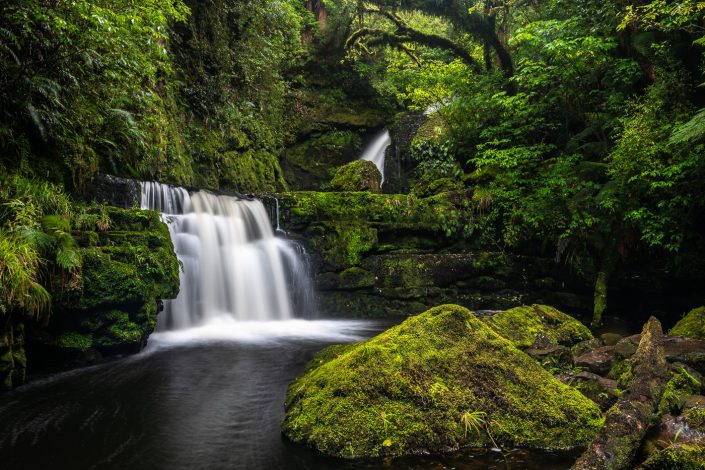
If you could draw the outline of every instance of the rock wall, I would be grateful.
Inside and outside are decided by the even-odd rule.
[[[155,212],[136,209],[123,210],[111,206],[88,213],[88,217],[96,217],[95,231],[80,231],[73,234],[79,243],[82,266],[79,285],[54,286],[52,290],[52,313],[46,325],[23,319],[26,334],[26,363],[28,372],[39,372],[93,363],[105,355],[118,355],[137,352],[144,346],[149,335],[155,328],[157,315],[162,299],[174,298],[178,294],[179,282],[179,267],[167,227]],[[21,324],[10,330],[17,345],[21,330]],[[16,363],[22,364],[22,354],[15,349],[12,353]],[[15,380],[12,385],[18,385],[23,380]],[[0,339],[0,347],[8,342]],[[14,376],[20,378],[21,372],[17,371]]]
[[[574,311],[590,311],[592,298],[589,288],[552,260],[474,249],[465,244],[458,229],[470,214],[463,208],[464,194],[448,193],[421,199],[405,195],[382,195],[367,193],[339,193],[297,192],[278,195],[283,228],[306,245],[311,255],[315,281],[319,294],[321,314],[337,316],[365,316],[406,315],[419,313],[432,306],[450,302],[457,303],[472,309],[504,309],[527,303],[547,303]]]

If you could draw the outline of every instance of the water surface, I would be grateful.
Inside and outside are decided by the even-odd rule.
[[[326,345],[369,337],[391,325],[381,321],[300,321],[240,324],[224,320],[199,329],[154,334],[145,353],[101,365],[69,372],[36,381],[0,397],[0,461],[3,469],[242,469],[322,470],[383,468],[392,470],[429,469],[504,469],[508,467],[502,454],[483,450],[439,458],[428,456],[386,461],[348,462],[323,457],[311,450],[291,443],[281,436],[280,425],[284,415],[283,403],[288,383],[301,373],[312,354]],[[550,470],[570,467],[571,459],[558,455],[515,450],[508,453],[509,468]]]

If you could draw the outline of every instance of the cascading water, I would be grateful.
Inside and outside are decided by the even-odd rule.
[[[384,174],[385,158],[387,149],[391,144],[391,137],[388,130],[384,129],[372,140],[364,150],[359,160],[365,160],[372,161],[377,167],[382,175],[382,182],[384,182]]]
[[[180,278],[180,293],[176,299],[165,302],[164,311],[159,316],[157,329],[161,331],[182,329],[199,326],[215,318],[224,317],[242,321],[288,320],[294,317],[295,306],[304,311],[311,308],[312,292],[306,269],[296,248],[274,234],[268,213],[260,201],[213,194],[204,190],[190,194],[185,189],[152,182],[146,182],[141,184],[142,208],[160,211],[169,228],[177,255],[184,268]]]

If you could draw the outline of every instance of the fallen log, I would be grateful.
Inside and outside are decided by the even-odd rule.
[[[644,326],[636,353],[628,360],[632,373],[632,380],[628,389],[612,407],[607,411],[604,426],[586,450],[571,468],[574,470],[618,470],[632,468],[632,461],[655,415],[668,378],[668,370],[663,347],[663,334],[660,322],[652,316]]]

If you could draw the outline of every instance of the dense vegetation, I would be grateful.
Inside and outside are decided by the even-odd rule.
[[[599,323],[606,301],[608,278],[630,257],[663,259],[662,269],[678,270],[694,262],[693,253],[703,250],[704,219],[705,119],[703,112],[703,2],[573,1],[554,0],[534,2],[498,1],[409,1],[397,2],[374,1],[360,4],[358,28],[349,39],[352,57],[371,54],[386,67],[369,73],[380,92],[394,95],[404,107],[433,111],[412,142],[410,151],[417,164],[418,187],[428,187],[428,180],[457,179],[473,189],[474,215],[465,227],[466,236],[478,240],[481,245],[554,254],[595,283],[595,323]]]
[[[705,98],[702,85],[705,5],[697,1],[433,0],[268,0],[264,1],[118,0],[8,0],[0,6],[0,163],[3,175],[0,221],[2,309],[37,313],[48,310],[50,290],[78,282],[81,261],[70,233],[81,228],[83,208],[71,199],[92,199],[87,185],[99,172],[214,189],[269,192],[314,185],[326,190],[337,166],[354,157],[368,131],[426,112],[407,147],[412,164],[411,193],[418,198],[451,191],[461,195],[462,218],[441,221],[447,234],[470,247],[553,257],[568,265],[595,288],[594,324],[601,322],[610,278],[628,262],[671,273],[700,271],[699,254],[705,252]],[[299,179],[303,169],[316,177]]]

